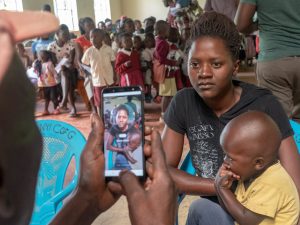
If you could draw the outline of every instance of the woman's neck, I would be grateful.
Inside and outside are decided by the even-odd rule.
[[[221,93],[218,97],[211,99],[204,99],[204,101],[214,112],[217,116],[218,117],[219,117],[223,114],[229,110],[239,101],[241,96],[242,90],[239,86],[234,86],[232,83],[231,85],[227,91],[225,92],[227,93]]]

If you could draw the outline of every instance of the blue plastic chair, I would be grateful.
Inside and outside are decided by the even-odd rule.
[[[298,149],[299,155],[300,153],[300,124],[292,120],[290,120],[290,123],[292,128],[294,132],[294,139],[296,143]]]
[[[190,153],[191,152],[188,152],[179,168],[180,168],[180,170],[187,172],[187,173],[192,175],[196,175],[196,173],[195,169],[192,164],[192,159]],[[294,139],[296,143],[298,149],[299,155],[300,153],[300,124],[292,120],[289,120],[292,128],[294,132]],[[182,193],[178,195],[178,200],[177,198],[178,207],[186,195],[185,193]],[[176,225],[178,225],[178,216],[177,214],[176,221]]]
[[[80,162],[80,155],[85,145],[86,141],[81,132],[74,127],[64,122],[52,120],[38,120],[37,124],[42,135],[43,139],[43,154],[37,182],[36,192],[35,205],[31,220],[31,225],[45,225],[49,223],[53,217],[59,210],[62,206],[62,201],[73,191],[77,184]],[[63,187],[65,178],[66,171],[71,161],[75,161],[76,167],[73,179],[66,187]]]

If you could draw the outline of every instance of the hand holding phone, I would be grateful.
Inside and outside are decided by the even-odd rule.
[[[144,177],[145,173],[145,166],[143,150],[144,145],[143,102],[143,93],[140,87],[115,87],[104,89],[102,94],[103,100],[102,113],[105,126],[105,131],[104,152],[106,160],[105,164],[105,177],[117,177],[122,170],[131,170],[136,176]]]

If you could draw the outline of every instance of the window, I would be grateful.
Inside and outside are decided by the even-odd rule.
[[[3,10],[3,9],[5,10],[22,11],[23,11],[23,7],[22,0],[0,0],[0,9]]]
[[[54,10],[57,17],[59,18],[60,22],[61,23],[66,24],[69,28],[71,30],[79,30],[78,24],[78,20],[77,5],[76,0],[54,0]]]
[[[103,21],[107,18],[111,19],[111,15],[110,2],[109,0],[94,0],[94,4],[95,18],[95,22],[96,24],[101,21]]]

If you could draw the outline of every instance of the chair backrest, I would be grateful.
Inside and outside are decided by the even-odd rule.
[[[298,149],[299,155],[300,153],[300,124],[292,120],[290,120],[290,123],[294,132],[294,139],[296,143]]]
[[[72,191],[76,187],[80,163],[80,155],[85,145],[86,141],[81,132],[74,127],[64,122],[52,120],[38,120],[37,124],[42,135],[43,139],[43,154],[37,182],[35,204],[30,225],[40,224],[41,225],[48,224],[52,218],[62,206],[62,202]],[[65,187],[64,186],[66,171],[69,166],[72,160],[72,166],[75,161],[75,170],[73,178],[69,184]]]

